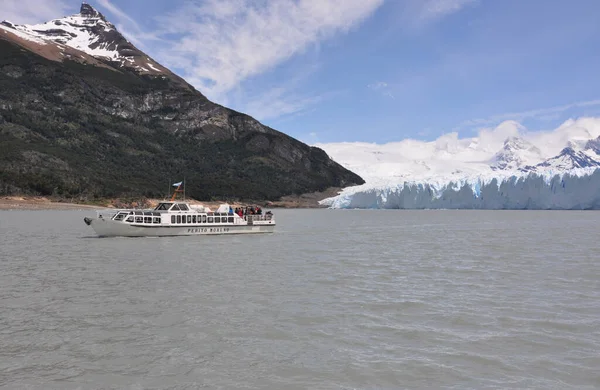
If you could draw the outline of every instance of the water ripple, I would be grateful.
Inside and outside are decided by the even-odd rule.
[[[277,210],[280,226],[274,235],[145,239],[97,239],[90,235],[82,221],[83,211],[0,211],[0,387],[38,389],[126,388],[130,389],[265,388],[305,389],[472,388],[600,389],[600,264],[597,260],[600,244],[597,235],[599,213],[559,212]]]

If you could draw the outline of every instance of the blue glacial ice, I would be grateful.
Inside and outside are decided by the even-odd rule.
[[[571,210],[600,209],[600,169],[592,167],[559,172],[554,171],[501,175],[484,175],[459,178],[401,182],[372,185],[365,185],[346,188],[336,196],[322,200],[322,205],[332,208],[425,209],[556,209]]]

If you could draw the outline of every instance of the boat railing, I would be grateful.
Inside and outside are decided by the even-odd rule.
[[[114,218],[119,212],[119,210],[106,209],[104,210],[97,210],[96,213],[98,218],[106,219],[109,220]]]
[[[125,220],[128,216],[141,217],[160,217],[160,212],[149,210],[140,210],[122,209],[118,210],[110,209],[103,210],[98,210],[97,213],[98,218],[106,219],[111,220],[113,219],[118,220]]]
[[[250,214],[244,216],[244,220],[245,220],[249,222],[260,221],[269,221],[273,219],[273,215],[271,214]]]

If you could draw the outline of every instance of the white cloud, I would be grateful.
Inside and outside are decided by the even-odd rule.
[[[243,110],[252,114],[257,119],[262,121],[275,118],[286,115],[303,112],[310,107],[324,100],[325,96],[321,95],[311,96],[304,96],[295,94],[284,88],[277,88],[271,89],[252,98],[246,99],[248,103],[244,105]]]
[[[313,131],[306,134],[304,136],[300,136],[298,139],[302,142],[306,144],[314,144],[318,142],[319,134],[316,132]]]
[[[391,178],[412,179],[419,177],[438,177],[491,171],[490,164],[495,155],[503,146],[504,141],[509,137],[518,136],[531,143],[539,149],[541,154],[537,155],[527,163],[536,164],[556,155],[570,143],[584,144],[586,140],[600,137],[600,116],[566,121],[556,129],[549,131],[530,132],[516,121],[506,121],[495,127],[480,130],[476,137],[460,138],[456,132],[445,134],[433,141],[428,142],[410,139],[382,144],[359,142],[325,143],[312,143],[327,152],[333,159],[372,183]]]
[[[595,100],[576,102],[559,106],[529,110],[525,111],[500,114],[491,116],[487,118],[483,118],[471,119],[463,122],[457,127],[460,128],[474,126],[486,126],[493,125],[506,120],[511,120],[522,121],[526,119],[539,119],[541,120],[556,119],[558,115],[568,110],[575,108],[580,108],[600,106],[600,99]]]
[[[96,0],[99,10],[110,17],[120,31],[137,46],[173,69],[212,100],[225,104],[241,89],[244,81],[265,73],[313,47],[319,48],[320,43],[357,27],[383,4],[385,0],[227,0],[191,0],[175,6],[173,12],[152,21],[159,23],[153,31],[136,21],[135,15],[128,15],[111,0]],[[262,120],[305,111],[309,107],[320,102],[332,93],[298,93],[301,87],[284,85],[283,89],[263,87],[267,92],[251,95],[242,91],[241,95],[252,97],[235,105]],[[28,23],[45,21],[58,17],[60,12],[70,14],[77,11],[67,7],[66,0],[0,0],[0,15],[19,23]],[[428,20],[456,11],[470,1],[462,0],[402,0],[402,4],[417,4],[410,13],[414,20],[419,15]],[[381,80],[370,87],[387,97],[394,98],[389,85]]]
[[[393,99],[394,97],[390,90],[389,91],[389,86],[386,82],[380,81],[373,83],[367,85],[368,88],[377,91],[381,92],[382,95],[385,96],[389,97]]]
[[[565,147],[571,142],[578,143],[583,140],[588,140],[600,136],[600,117],[584,117],[576,119],[570,119],[566,121],[557,128],[551,131],[546,131],[534,132],[527,134],[528,140],[537,145],[547,154],[555,154]]]
[[[210,97],[217,98],[231,90],[248,77],[260,74],[273,68],[292,57],[306,50],[311,44],[316,44],[337,34],[347,32],[367,18],[382,4],[384,0],[268,0],[257,2],[246,0],[209,0],[202,2],[190,2],[162,19],[161,23],[165,28],[164,34],[177,34],[178,38],[173,40],[173,46],[163,48],[161,56],[168,65],[182,67],[185,72],[184,77]]]
[[[100,13],[106,10],[110,13],[110,16],[116,18],[117,23],[114,23],[123,36],[134,44],[139,48],[145,51],[148,51],[148,43],[154,41],[162,41],[155,33],[145,31],[139,24],[139,23],[115,5],[109,0],[96,0],[101,7]]]
[[[459,11],[465,7],[476,2],[476,0],[421,0],[420,3],[419,19],[423,21],[437,19]]]
[[[67,3],[63,0],[2,0],[0,3],[0,20],[7,20],[17,24],[33,24],[48,21],[68,14],[70,9]]]
[[[501,147],[506,139],[510,137],[515,137],[523,135],[527,132],[526,128],[516,121],[508,120],[501,123],[497,126],[493,128],[483,128],[479,130],[476,139],[479,148],[488,152],[494,153]]]
[[[378,90],[383,89],[388,87],[388,85],[387,83],[382,81],[379,81],[374,83],[368,84],[368,88],[375,90]]]
[[[137,22],[123,11],[108,0],[96,0],[98,4],[99,4],[113,15],[120,19],[122,21],[124,21],[133,26],[137,31],[141,31],[141,30]]]

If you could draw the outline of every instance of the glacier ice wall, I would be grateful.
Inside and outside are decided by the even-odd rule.
[[[571,210],[600,209],[600,168],[581,168],[555,174],[551,172],[507,176],[491,177],[482,176],[444,181],[406,181],[402,183],[373,186],[365,185],[346,188],[337,196],[323,200],[320,204],[334,208],[371,208],[394,209],[556,209]]]

